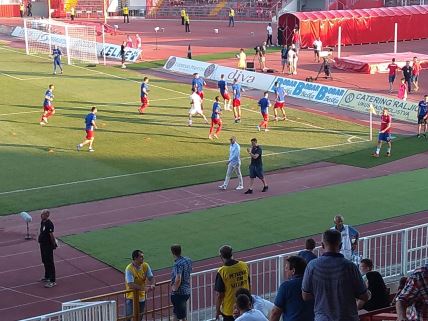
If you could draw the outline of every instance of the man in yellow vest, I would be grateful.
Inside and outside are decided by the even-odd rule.
[[[21,2],[19,7],[20,11],[20,15],[22,19],[24,15],[24,13],[25,7],[23,2]]]
[[[71,7],[70,12],[70,17],[72,21],[74,21],[75,15],[75,8],[73,7]]]
[[[229,13],[229,27],[232,27],[230,26],[234,27],[234,23],[235,23],[234,19],[235,15],[235,12],[233,8],[230,8]]]
[[[189,32],[190,34],[190,19],[188,13],[186,13],[186,15],[184,19],[185,25],[185,32]]]
[[[184,8],[182,8],[180,13],[181,19],[181,24],[184,25],[185,23],[186,12]]]
[[[134,320],[142,320],[145,306],[146,292],[154,289],[155,285],[154,277],[151,269],[148,263],[144,261],[144,253],[140,250],[136,250],[132,252],[132,262],[126,267],[125,272],[125,282],[126,290],[137,290],[137,297],[139,301],[139,309],[140,317]],[[126,300],[125,304],[126,310],[126,316],[130,317],[134,314],[133,308],[134,292],[126,293]],[[145,285],[147,280],[149,284]]]
[[[125,22],[129,23],[129,9],[127,5],[126,4],[123,8],[123,13],[124,23],[127,23]]]
[[[233,312],[233,307],[235,303],[235,292],[240,288],[244,288],[250,290],[250,277],[248,265],[244,262],[233,259],[232,249],[230,245],[225,245],[220,248],[219,253],[224,265],[218,269],[215,284],[215,290],[217,294],[216,307],[216,319],[219,319],[220,315],[222,315],[224,321],[234,321]]]

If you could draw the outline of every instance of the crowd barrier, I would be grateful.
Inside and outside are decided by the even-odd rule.
[[[188,75],[198,72],[203,77],[215,81],[220,80],[220,76],[224,74],[226,80],[230,83],[235,79],[245,87],[259,90],[272,92],[275,81],[284,88],[287,94],[292,97],[330,105],[339,108],[347,109],[358,112],[368,114],[372,104],[379,115],[383,107],[388,107],[390,113],[394,119],[413,123],[417,123],[417,112],[418,102],[400,100],[392,97],[352,90],[311,82],[276,76],[264,73],[250,71],[227,67],[211,63],[171,56],[164,65],[164,69],[171,72],[180,73]]]

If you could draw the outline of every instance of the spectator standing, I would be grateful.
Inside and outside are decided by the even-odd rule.
[[[412,67],[410,65],[410,61],[406,61],[406,65],[402,68],[403,77],[404,77],[406,84],[407,82],[407,87],[408,93],[411,93],[411,87],[413,71]]]
[[[20,17],[23,18],[24,16],[25,6],[23,2],[21,2],[19,6],[20,13]]]
[[[144,308],[145,310],[146,289],[149,291],[153,290],[155,286],[154,283],[154,277],[151,269],[148,263],[144,261],[144,253],[140,250],[134,250],[132,253],[132,262],[126,267],[125,272],[125,282],[126,290],[137,290],[137,294],[139,302],[139,320],[143,320]],[[125,295],[126,299],[125,303],[126,311],[126,316],[130,317],[134,314],[133,308],[134,292],[130,292]],[[146,286],[147,280],[149,284]]]
[[[288,52],[289,48],[284,44],[281,50],[281,57],[282,73],[285,73],[285,69],[287,65],[288,57]]]
[[[40,280],[45,283],[44,287],[49,288],[53,288],[56,284],[56,274],[54,260],[54,256],[53,252],[57,247],[57,243],[53,233],[54,233],[54,225],[50,219],[50,210],[44,209],[41,213],[41,219],[40,232],[38,237],[38,241],[40,248],[42,262],[44,266],[45,272],[44,277]]]
[[[136,34],[135,41],[137,49],[141,51],[142,49],[142,40],[140,36],[138,35],[140,34]],[[140,59],[142,56],[142,51],[140,54]]]
[[[397,297],[396,308],[398,316],[397,320],[400,321],[414,320],[419,321],[428,321],[428,263],[426,265],[413,271],[408,278],[403,289]],[[407,312],[413,312],[413,315],[406,315],[406,308],[411,306],[413,309]]]
[[[340,252],[341,242],[341,233],[336,230],[328,230],[323,233],[323,238],[322,245],[326,252],[320,257],[310,262],[307,267],[304,276],[302,284],[302,296],[305,301],[314,299],[314,307],[315,321],[322,321],[326,320],[333,321],[359,321],[356,299],[366,302],[369,298],[369,293],[359,271],[357,266],[345,258]]]
[[[415,87],[415,91],[416,93],[419,89],[419,85],[418,84],[420,72],[422,68],[420,63],[417,57],[413,57],[412,72],[412,82]]]
[[[428,95],[425,95],[423,100],[419,102],[418,107],[418,130],[417,137],[420,138],[421,136],[421,130],[422,124],[424,127],[424,131],[423,135],[426,139],[427,138],[426,134],[428,125],[427,126],[428,108]]]
[[[295,46],[293,45],[288,47],[287,55],[288,71],[289,75],[294,74],[294,64],[295,66],[294,59],[295,59],[297,55],[295,50]]]
[[[127,5],[125,5],[122,10],[123,14],[124,23],[129,23],[129,9]]]
[[[226,190],[230,180],[232,174],[235,172],[238,178],[239,183],[235,190],[239,190],[243,189],[243,180],[240,167],[241,166],[240,151],[240,147],[235,136],[232,136],[230,139],[229,158],[227,164],[228,165],[227,170],[226,177],[223,184],[219,188],[223,190]]]
[[[352,260],[356,250],[358,243],[359,236],[359,232],[351,226],[344,224],[344,219],[342,215],[336,215],[334,218],[334,226],[330,229],[338,231],[341,235],[342,244],[340,252],[347,260]]]
[[[121,46],[120,52],[121,58],[121,68],[124,69],[126,68],[125,61],[125,55],[126,51],[125,50],[126,46],[126,42],[124,40]]]
[[[267,39],[266,43],[268,47],[271,46],[273,46],[272,38],[273,34],[272,24],[270,23],[269,22],[267,28],[266,26],[267,35]]]
[[[319,37],[318,36],[314,42],[313,41],[314,57],[314,61],[319,63],[320,61],[320,53],[322,49],[322,43]]]
[[[406,79],[404,78],[402,78],[401,81],[398,91],[397,98],[405,101],[407,100],[408,92],[408,83]]]
[[[241,69],[245,69],[246,67],[246,57],[247,59],[245,52],[243,48],[241,48],[239,53],[238,56],[238,68]]]
[[[277,38],[278,46],[282,46],[285,45],[284,42],[284,35],[285,27],[283,26],[279,26],[277,30]]]
[[[188,31],[190,34],[190,18],[188,14],[187,12],[184,20],[185,24],[185,30],[186,34]]]
[[[235,320],[238,321],[268,321],[268,320],[263,314],[263,313],[258,310],[252,308],[250,299],[247,295],[243,294],[240,294],[236,299],[236,304],[239,311],[240,316]]]
[[[182,250],[180,245],[176,244],[171,246],[171,252],[173,256],[174,260],[174,264],[172,272],[171,281],[171,301],[173,305],[173,310],[176,320],[181,320],[185,321],[187,317],[187,301],[189,300],[191,291],[190,286],[190,275],[192,271],[192,262],[190,258],[182,256]]]
[[[184,27],[185,21],[186,11],[183,7],[180,12],[181,22],[181,23]]]
[[[392,93],[393,89],[393,84],[395,80],[396,76],[396,72],[399,67],[398,66],[395,62],[395,58],[392,58],[392,61],[387,67],[389,71],[388,82],[389,80],[389,93]]]
[[[31,17],[33,16],[32,13],[32,5],[31,0],[29,0],[27,6],[27,16]]]
[[[73,7],[71,7],[70,12],[70,17],[71,21],[74,21],[75,17],[75,8]]]
[[[234,27],[235,23],[235,12],[233,8],[230,8],[229,11],[229,27]]]
[[[270,321],[279,321],[282,313],[282,321],[314,321],[314,308],[313,301],[304,301],[301,294],[303,277],[307,265],[304,259],[299,256],[291,256],[286,258],[285,267],[285,275],[286,281],[281,284],[275,299],[274,307],[271,314]]]
[[[267,47],[266,49],[267,44],[265,41],[259,48],[258,52],[259,58],[259,63],[261,71],[265,71],[266,69],[266,53]]]
[[[217,294],[216,305],[216,319],[218,319],[221,314],[224,321],[234,321],[233,314],[233,307],[235,303],[235,293],[238,288],[243,288],[250,289],[250,277],[248,265],[244,262],[235,260],[233,257],[232,249],[230,245],[225,245],[220,248],[219,253],[220,257],[223,262],[223,266],[218,269],[215,282],[215,290]]]
[[[247,148],[247,151],[251,158],[251,162],[249,166],[250,180],[250,185],[248,189],[244,194],[253,194],[253,188],[254,180],[257,176],[263,183],[263,187],[262,192],[266,192],[268,190],[268,186],[264,177],[263,169],[262,156],[262,149],[260,145],[258,145],[256,137],[251,140],[251,147]]]
[[[313,252],[316,246],[316,243],[314,239],[310,238],[311,239],[307,239],[305,245],[305,250],[300,251],[298,254],[298,256],[302,257],[306,262],[307,264],[314,259],[318,258],[317,257]]]
[[[296,53],[298,54],[299,48],[300,50],[300,45],[301,41],[299,27],[298,29],[297,27],[293,29],[292,34],[292,44],[294,44]]]

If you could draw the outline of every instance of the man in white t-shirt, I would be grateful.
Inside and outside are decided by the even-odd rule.
[[[316,62],[320,62],[320,52],[322,49],[322,43],[319,37],[318,36],[314,42],[313,41],[314,57],[314,61]]]
[[[192,116],[199,115],[203,117],[206,124],[207,123],[208,125],[208,121],[202,110],[202,98],[197,94],[196,89],[197,88],[192,88],[192,93],[190,96],[190,103],[191,107],[189,110],[189,121],[188,126],[192,126]]]
[[[273,32],[272,25],[273,24],[269,23],[266,29],[267,31],[267,40],[266,42],[268,47],[271,46],[273,46],[272,38]]]
[[[273,303],[261,297],[256,295],[252,295],[248,289],[242,288],[240,288],[236,291],[235,296],[237,297],[242,294],[247,295],[250,299],[251,307],[254,309],[259,311],[268,319],[270,318],[271,312],[274,307]],[[237,306],[235,306],[234,309],[234,317],[237,318],[240,314],[239,310]]]
[[[258,310],[254,309],[251,308],[251,304],[250,299],[247,295],[243,294],[240,294],[236,299],[236,303],[238,310],[239,308],[240,316],[234,320],[237,321],[268,321],[268,320],[263,314],[263,313]]]

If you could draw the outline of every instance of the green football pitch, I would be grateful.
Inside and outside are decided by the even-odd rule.
[[[226,160],[228,156],[228,138],[235,134],[244,150],[251,138],[257,137],[264,150],[266,171],[304,164],[367,149],[373,144],[367,141],[367,128],[351,123],[293,109],[288,110],[288,122],[271,123],[271,132],[256,132],[256,126],[261,119],[256,102],[245,98],[243,102],[243,121],[239,124],[234,124],[231,112],[223,113],[224,128],[218,141],[208,141],[208,126],[200,119],[195,119],[192,128],[187,127],[187,113],[189,106],[189,84],[154,78],[150,81],[150,106],[144,116],[138,114],[140,84],[144,74],[134,70],[122,70],[116,67],[65,66],[64,74],[53,76],[51,61],[46,57],[28,56],[22,51],[0,45],[0,149],[1,153],[0,192],[0,214],[5,214],[88,201],[219,180],[223,178]],[[75,147],[84,137],[84,117],[94,105],[98,107],[95,153],[77,152]],[[57,111],[44,128],[39,125],[44,93],[50,83],[55,85],[55,106]],[[217,90],[206,90],[206,116],[210,115],[211,101],[217,94]],[[242,152],[244,175],[249,161]]]

